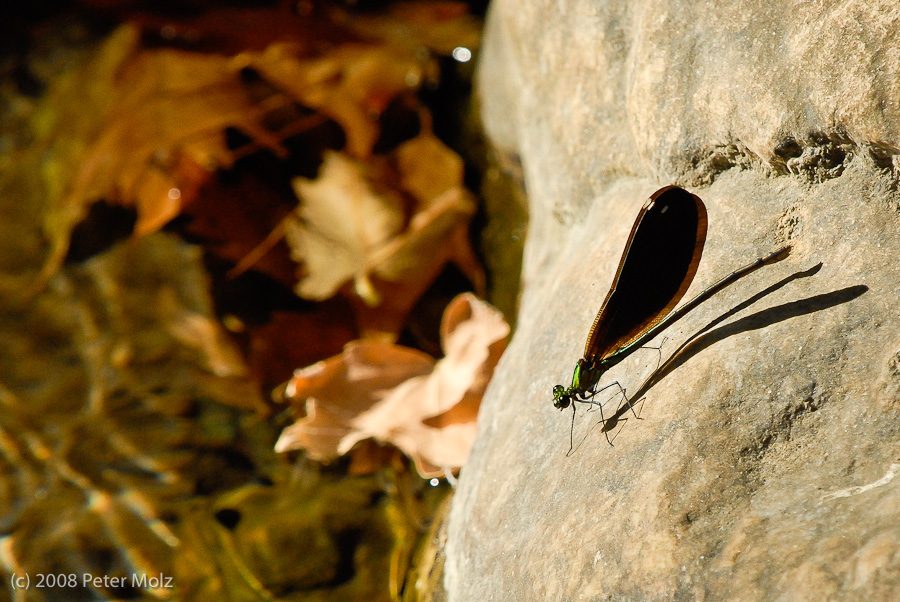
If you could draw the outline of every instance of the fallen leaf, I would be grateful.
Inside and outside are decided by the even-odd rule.
[[[240,79],[240,67],[231,57],[196,54],[173,49],[142,50],[137,29],[128,25],[120,27],[84,66],[56,80],[33,118],[37,148],[45,149],[40,158],[47,205],[43,226],[52,247],[39,280],[46,281],[58,268],[66,254],[73,226],[84,217],[90,204],[100,200],[137,209],[136,233],[152,233],[180,213],[183,204],[190,201],[216,168],[230,166],[234,158],[225,143],[225,130],[232,127],[246,133],[259,145],[285,155],[278,137],[259,123],[270,107],[259,105],[249,97]]]
[[[284,242],[279,224],[292,210],[297,199],[289,192],[271,185],[264,176],[249,170],[236,169],[226,174],[221,173],[210,180],[193,202],[184,204],[180,213],[189,219],[183,230],[194,240],[201,241],[206,251],[241,267],[228,275],[236,277],[251,267],[255,271],[270,276],[287,289],[291,289],[296,281],[295,271],[296,267]],[[240,263],[248,258],[247,267]]]
[[[333,119],[341,128],[349,156],[368,158],[381,134],[379,117],[398,96],[405,94],[416,107],[415,94],[432,59],[396,46],[345,41],[314,50],[315,40],[299,40],[285,28],[274,28],[292,42],[276,39],[276,32],[262,49],[245,50],[233,56],[168,48],[143,48],[139,28],[129,24],[119,28],[85,65],[55,82],[34,118],[36,160],[40,161],[47,211],[43,227],[52,246],[37,287],[54,275],[65,257],[73,227],[86,216],[88,206],[100,200],[137,209],[136,234],[158,231],[194,200],[217,169],[230,169],[238,157],[266,148],[281,159],[290,155],[282,141]],[[226,131],[240,132],[249,142],[235,152],[226,143]],[[339,25],[328,29],[328,39],[339,40]],[[343,40],[352,37],[345,30]]]
[[[401,329],[411,309],[449,261],[457,264],[479,291],[483,289],[484,275],[468,243],[468,223],[476,208],[472,196],[463,186],[463,167],[461,159],[430,133],[424,132],[397,148],[390,165],[363,163],[336,152],[328,153],[317,180],[296,178],[294,185],[301,202],[293,217],[285,221],[286,240],[296,261],[302,265],[300,280],[295,288],[298,295],[313,300],[327,299],[343,290],[363,304],[356,304],[359,328],[364,337],[380,336],[390,339]]]
[[[348,344],[344,353],[297,372],[286,388],[287,396],[305,405],[307,415],[285,430],[276,445],[276,452],[304,448],[312,459],[327,461],[347,453],[358,443],[371,438],[394,445],[415,461],[418,472],[424,477],[438,476],[464,465],[474,439],[479,404],[493,369],[504,349],[509,329],[499,312],[467,292],[457,297],[446,309],[442,326],[443,347],[447,356],[437,362],[415,350],[379,342],[359,341]]]
[[[274,387],[290,378],[296,366],[306,365],[339,352],[347,342],[354,339],[356,334],[352,324],[347,323],[346,316],[349,310],[344,303],[338,302],[321,303],[306,311],[272,311],[266,323],[247,328],[249,334],[248,359],[254,377],[266,387]]]
[[[363,165],[340,153],[330,152],[326,156],[317,179],[313,181],[298,177],[294,183],[297,194],[302,201],[296,212],[296,219],[285,222],[286,238],[295,260],[303,264],[307,276],[302,278],[296,287],[297,295],[313,300],[323,300],[332,297],[344,283],[352,280],[357,294],[367,302],[375,306],[379,300],[368,278],[370,270],[369,258],[401,231],[405,219],[401,200],[386,194],[377,194],[366,179]]]
[[[435,363],[434,359],[419,351],[376,341],[363,341],[349,342],[341,354],[296,371],[286,388],[285,395],[293,399],[305,399],[306,418],[285,429],[276,445],[276,452],[304,448],[312,459],[325,461],[347,452],[342,447],[342,440],[353,432],[352,421],[384,397],[399,384],[411,378],[430,373]]]
[[[377,118],[395,98],[404,93],[414,93],[422,82],[426,63],[411,53],[394,47],[363,44],[345,44],[321,57],[299,62],[298,55],[303,51],[294,43],[273,44],[262,53],[244,54],[245,63],[256,70],[268,81],[305,106],[312,108],[333,119],[342,127],[347,138],[346,153],[361,160],[369,157],[380,134]]]
[[[217,167],[230,167],[234,158],[225,146],[224,131],[230,127],[237,128],[280,155],[287,154],[277,137],[259,124],[262,109],[249,98],[239,79],[237,66],[229,57],[198,55],[176,50],[139,52],[116,69],[112,93],[117,102],[103,118],[103,129],[90,141],[67,194],[66,204],[77,207],[86,205],[100,198],[138,208],[137,234],[144,234],[156,230],[179,214],[182,203],[190,201],[188,192],[197,190]],[[180,168],[182,164],[198,167]]]
[[[464,165],[462,159],[434,136],[426,133],[404,143],[395,150],[394,156],[400,178],[401,187],[412,195],[420,205],[426,207],[432,204],[449,190],[463,190]]]

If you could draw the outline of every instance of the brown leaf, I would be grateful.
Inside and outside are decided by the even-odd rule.
[[[394,153],[402,187],[413,196],[421,206],[426,207],[432,204],[450,189],[463,190],[464,165],[462,159],[434,136],[428,133],[416,137],[400,145]]]
[[[297,371],[286,387],[285,393],[288,397],[305,401],[306,417],[284,430],[276,446],[276,451],[304,448],[311,458],[319,460],[332,459],[347,452],[349,448],[342,445],[343,439],[353,431],[351,424],[354,419],[383,398],[400,383],[431,371],[434,361],[430,356],[415,350],[375,341],[355,341],[347,344],[342,354]]]
[[[464,465],[475,436],[475,423],[480,400],[495,365],[504,348],[509,329],[499,312],[468,293],[457,297],[447,309],[442,327],[446,357],[436,362],[417,351],[389,344],[362,341],[349,344],[343,354],[298,372],[288,385],[289,396],[306,402],[307,416],[284,431],[276,446],[277,451],[305,448],[313,459],[327,460],[349,452],[358,442],[371,438],[393,444],[414,460],[422,477],[437,476]]]
[[[353,281],[356,294],[370,304],[377,304],[379,299],[368,279],[370,268],[370,257],[402,230],[404,219],[402,204],[398,199],[374,192],[365,177],[362,165],[337,152],[327,153],[317,180],[296,179],[294,183],[297,194],[303,201],[296,211],[297,218],[285,222],[286,238],[295,260],[303,264],[307,276],[301,279],[296,288],[297,295],[314,300],[322,300],[332,297],[345,282]]]
[[[260,145],[284,154],[277,137],[258,124],[263,110],[249,98],[239,78],[240,66],[228,57],[196,54],[175,50],[142,51],[138,34],[133,26],[120,27],[85,65],[55,82],[35,116],[36,146],[46,148],[42,162],[49,206],[43,226],[53,245],[41,278],[47,279],[63,261],[73,226],[85,215],[88,206],[98,200],[137,208],[136,232],[144,234],[156,230],[179,213],[183,203],[189,201],[217,167],[230,166],[234,158],[225,146],[224,131],[231,126],[247,133]]]
[[[462,184],[463,172],[462,160],[430,133],[426,132],[400,146],[394,157],[395,178],[390,178],[381,165],[363,164],[338,153],[329,153],[316,180],[296,179],[294,185],[301,202],[295,217],[286,222],[286,238],[295,260],[303,265],[303,275],[295,290],[301,296],[315,300],[330,298],[350,282],[353,296],[376,310],[357,305],[360,329],[365,337],[385,333],[391,338],[401,329],[409,311],[449,261],[455,261],[479,289],[483,282],[483,274],[468,245],[468,222],[475,209],[474,200]],[[413,197],[411,216],[405,219],[403,196]],[[401,187],[392,191],[389,185],[398,179]]]
[[[427,131],[401,145],[393,154],[402,189],[417,201],[406,231],[373,257],[376,275],[385,280],[404,283],[408,289],[406,297],[414,303],[449,260],[457,265],[479,292],[484,290],[484,274],[468,243],[468,223],[475,210],[475,201],[463,184],[464,170],[462,159],[432,134]]]
[[[237,275],[249,268],[272,277],[289,290],[296,283],[295,264],[290,257],[290,251],[284,241],[279,225],[283,219],[292,209],[296,198],[289,192],[273,186],[264,177],[249,170],[235,170],[226,177],[218,176],[210,180],[193,202],[183,204],[181,213],[191,219],[183,228],[196,240],[200,240],[207,251],[239,266],[235,271]]]
[[[136,208],[138,216],[135,231],[142,235],[156,230],[180,213],[217,169],[231,167],[237,156],[226,146],[225,130],[239,131],[251,139],[241,153],[267,148],[281,158],[288,153],[281,140],[332,118],[342,127],[350,156],[368,157],[380,135],[378,117],[399,94],[414,93],[422,80],[425,59],[397,47],[344,43],[311,58],[309,42],[274,42],[264,49],[244,52],[233,57],[171,49],[142,49],[137,28],[123,25],[85,66],[55,83],[35,118],[36,145],[48,148],[41,166],[48,186],[46,196],[51,207],[44,226],[54,247],[43,271],[43,279],[49,278],[64,259],[72,227],[85,216],[87,206],[99,200]],[[264,79],[257,87],[243,80],[248,67]],[[297,102],[317,112],[309,117],[297,109]],[[286,122],[272,116],[290,114]]]
[[[249,336],[248,359],[254,377],[266,387],[274,387],[290,378],[296,366],[308,364],[340,352],[344,345],[357,336],[352,324],[347,323],[346,316],[349,310],[340,299],[335,302],[327,302],[305,311],[273,311],[266,324],[250,326],[247,330]]]
[[[259,112],[242,88],[234,62],[227,57],[199,55],[173,50],[142,52],[119,68],[112,93],[117,103],[105,116],[102,131],[89,143],[65,201],[72,206],[82,206],[101,198],[138,208],[137,233],[149,233],[178,215],[187,190],[196,190],[216,167],[231,165],[232,157],[225,146],[224,132],[227,127],[236,127],[281,154],[285,153],[278,140],[257,123]],[[179,167],[183,164],[199,166],[188,170]]]
[[[347,138],[346,150],[351,156],[361,159],[369,157],[380,133],[377,118],[394,98],[406,92],[414,92],[422,82],[424,65],[414,54],[393,47],[356,44],[343,45],[317,59],[298,61],[298,55],[301,51],[296,44],[273,44],[262,53],[245,55],[245,60],[268,81],[304,105],[314,109],[331,118],[341,125]]]

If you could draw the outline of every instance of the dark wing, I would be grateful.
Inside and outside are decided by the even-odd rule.
[[[642,208],[634,224],[610,290],[595,320],[588,337],[584,357],[596,361],[612,355],[633,343],[674,309],[689,287],[696,272],[705,242],[707,229],[707,212],[700,198],[678,187],[668,186],[654,193]]]

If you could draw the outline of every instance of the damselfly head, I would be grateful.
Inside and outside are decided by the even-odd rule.
[[[571,396],[562,385],[556,385],[553,389],[553,403],[554,407],[561,410],[566,408],[570,405],[572,400]]]

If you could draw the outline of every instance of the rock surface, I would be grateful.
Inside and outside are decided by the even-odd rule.
[[[897,188],[900,145],[900,7],[886,0],[833,3],[769,1],[519,2],[496,0],[491,9],[480,68],[480,93],[486,129],[501,154],[521,157],[531,207],[518,329],[501,362],[481,410],[479,437],[460,479],[449,521],[445,582],[450,600],[883,600],[900,598],[900,200]],[[591,323],[607,291],[634,218],[647,196],[671,182],[687,187],[706,201],[710,221],[706,251],[686,300],[725,274],[786,242],[794,246],[790,258],[743,279],[683,318],[661,337],[661,370],[654,351],[639,352],[605,376],[604,384],[618,379],[635,401],[640,420],[624,409],[614,424],[580,410],[575,421],[575,450],[568,458],[570,415],[551,406],[551,386],[568,383]],[[613,398],[604,410],[608,419],[620,402]]]

